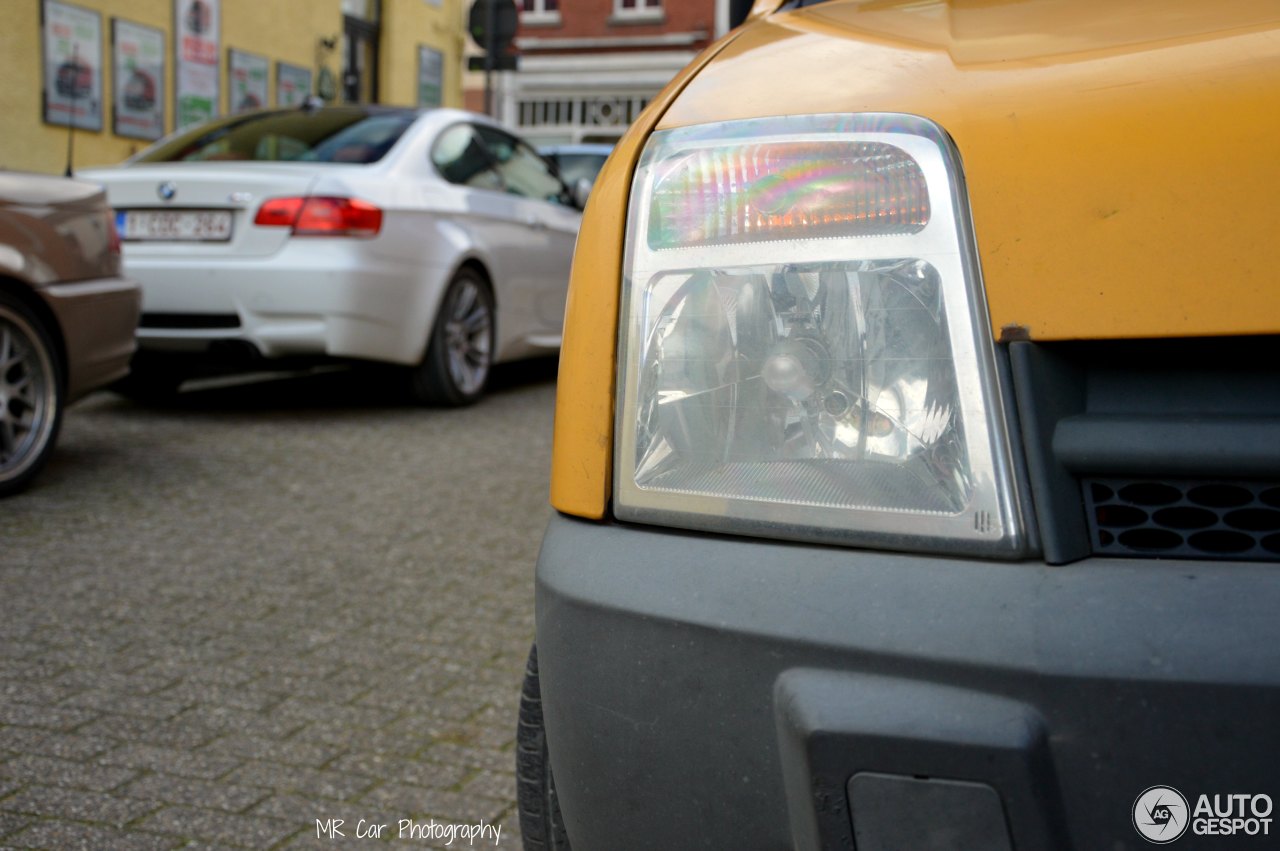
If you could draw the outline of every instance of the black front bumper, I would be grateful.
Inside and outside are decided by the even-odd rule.
[[[922,803],[901,835],[964,850],[963,830],[977,830],[974,848],[1003,830],[1008,847],[1115,851],[1148,847],[1131,822],[1135,799],[1148,787],[1167,784],[1183,793],[1193,809],[1199,795],[1263,794],[1280,799],[1280,574],[1274,565],[1092,558],[1060,567],[895,554],[759,541],[588,522],[554,516],[537,565],[537,633],[547,734],[556,786],[571,842],[579,849],[790,849],[894,847],[883,823],[894,806]],[[1255,837],[1207,835],[1192,828],[1173,847],[1222,848],[1277,847],[1280,824]],[[979,813],[970,822],[930,800],[977,812],[991,802],[997,827]],[[850,782],[857,774],[865,795],[850,814]]]

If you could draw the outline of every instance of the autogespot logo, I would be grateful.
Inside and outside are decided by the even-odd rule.
[[[1166,844],[1175,841],[1186,832],[1189,822],[1188,804],[1185,797],[1174,788],[1166,786],[1153,786],[1143,791],[1134,802],[1132,816],[1134,827],[1143,838],[1155,844]]]

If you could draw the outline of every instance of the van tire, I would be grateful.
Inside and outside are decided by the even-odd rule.
[[[520,704],[516,758],[519,821],[525,851],[570,851],[570,845],[563,822],[550,764],[543,720],[536,643],[529,653]]]

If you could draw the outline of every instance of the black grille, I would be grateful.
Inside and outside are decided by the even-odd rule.
[[[238,314],[205,314],[159,313],[148,312],[141,315],[140,328],[159,328],[191,330],[196,329],[220,329],[241,327]]]
[[[1094,479],[1082,481],[1094,551],[1101,555],[1181,558],[1280,561],[1280,482],[1107,479]]]

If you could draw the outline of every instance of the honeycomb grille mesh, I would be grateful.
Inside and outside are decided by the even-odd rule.
[[[1101,479],[1095,478],[1082,481],[1094,553],[1101,555],[1147,557],[1280,561],[1280,482]]]

